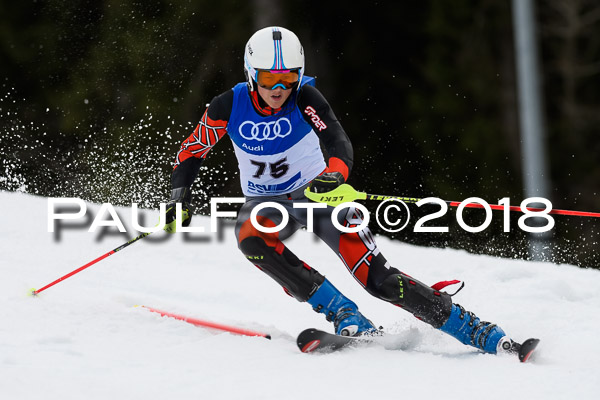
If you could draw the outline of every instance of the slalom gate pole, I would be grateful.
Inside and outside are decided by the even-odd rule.
[[[373,200],[382,201],[390,199],[395,199],[400,200],[406,203],[416,203],[423,199],[418,198],[384,195],[371,194],[357,191],[351,186],[347,184],[342,184],[332,191],[324,193],[314,193],[306,189],[304,193],[306,197],[313,201],[325,203],[334,207],[340,204],[357,200]],[[556,209],[552,209],[547,214],[552,214],[590,217],[600,217],[600,213],[596,212],[575,211]],[[492,210],[505,210],[505,205],[500,205],[488,204]],[[470,208],[484,208],[483,205],[476,203],[470,203],[463,206]],[[459,206],[462,202],[442,200],[450,206],[454,207]],[[507,207],[512,211],[522,212],[521,208],[516,206]],[[544,209],[540,208],[527,207],[527,211],[544,211]]]
[[[548,212],[548,214],[568,215],[574,216],[595,217],[600,217],[600,213],[580,211],[576,211],[557,209],[553,209]],[[370,194],[366,193],[366,200],[377,200],[396,199],[401,200],[407,203],[416,203],[422,199],[403,197],[389,196]],[[470,203],[463,206],[469,208],[479,208],[483,210],[484,206],[478,203]],[[506,206],[502,205],[488,204],[492,210],[504,210]],[[457,207],[462,203],[457,201],[452,201],[442,200],[450,206],[453,207]],[[517,206],[509,206],[508,209],[512,211],[522,212],[521,208]],[[527,207],[527,211],[544,211],[544,208]]]
[[[271,335],[266,333],[258,332],[241,328],[226,325],[204,320],[189,317],[160,310],[150,307],[142,305],[141,307],[146,309],[152,312],[157,313],[164,317],[165,316],[186,322],[196,326],[214,329],[244,336],[263,337],[267,339],[271,339]]]
[[[75,270],[67,274],[48,284],[40,289],[32,289],[31,295],[35,296],[41,292],[72,276],[93,265],[111,255],[144,238],[153,232],[146,232],[132,239],[118,247],[110,251],[95,259]]]

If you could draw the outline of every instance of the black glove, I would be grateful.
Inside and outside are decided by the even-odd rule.
[[[192,216],[191,207],[190,203],[192,198],[191,193],[191,188],[187,187],[180,187],[172,190],[171,200],[166,204],[166,223],[164,230],[169,233],[176,233],[176,204],[181,202],[182,208],[182,219],[181,226],[186,227],[190,225]]]
[[[346,181],[344,177],[340,172],[329,172],[318,176],[312,181],[309,188],[311,192],[318,193],[323,193],[331,191],[335,189]]]

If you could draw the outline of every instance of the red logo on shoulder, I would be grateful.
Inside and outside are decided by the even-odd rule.
[[[321,119],[317,114],[315,109],[308,105],[304,111],[307,115],[311,117],[311,120],[315,125],[319,131],[323,131],[322,130],[327,128],[327,126]]]

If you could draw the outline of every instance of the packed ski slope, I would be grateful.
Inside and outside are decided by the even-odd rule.
[[[0,192],[2,219],[0,273],[0,397],[4,399],[273,399],[465,399],[593,399],[599,391],[600,272],[569,266],[491,258],[448,249],[418,248],[379,237],[379,247],[397,267],[427,283],[456,278],[466,281],[466,288],[453,299],[486,320],[497,322],[518,341],[533,336],[543,339],[532,363],[521,364],[513,357],[484,355],[427,326],[404,311],[370,297],[352,278],[335,255],[305,232],[299,232],[287,244],[309,264],[315,266],[361,307],[362,312],[376,323],[398,334],[393,350],[376,347],[353,349],[330,355],[302,354],[295,345],[295,336],[307,326],[332,330],[323,317],[291,298],[238,253],[231,228],[223,230],[223,238],[195,233],[196,242],[185,242],[180,234],[158,244],[150,236],[34,297],[26,296],[31,287],[39,288],[127,241],[124,236],[106,236],[98,241],[96,233],[87,233],[85,229],[62,231],[60,242],[47,229],[47,199],[19,193]],[[236,336],[204,329],[133,306],[141,304],[209,320],[270,332],[274,339]],[[127,227],[131,227],[129,209],[118,209]],[[208,218],[196,217],[193,226],[208,225]],[[150,212],[146,221],[155,221],[158,214]]]

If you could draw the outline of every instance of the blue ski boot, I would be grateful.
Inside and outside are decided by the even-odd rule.
[[[372,323],[359,312],[356,304],[347,298],[340,292],[326,279],[311,297],[307,301],[313,308],[317,312],[325,314],[327,320],[334,323],[335,330],[337,335],[348,336],[359,336],[366,333],[375,332],[376,330]]]
[[[463,307],[457,304],[453,304],[450,316],[448,319],[439,329],[444,332],[449,334],[457,339],[464,344],[470,345],[492,354],[496,354],[499,348],[505,351],[509,350],[512,342],[501,328],[496,325],[489,322],[482,321],[471,312],[467,312]]]

